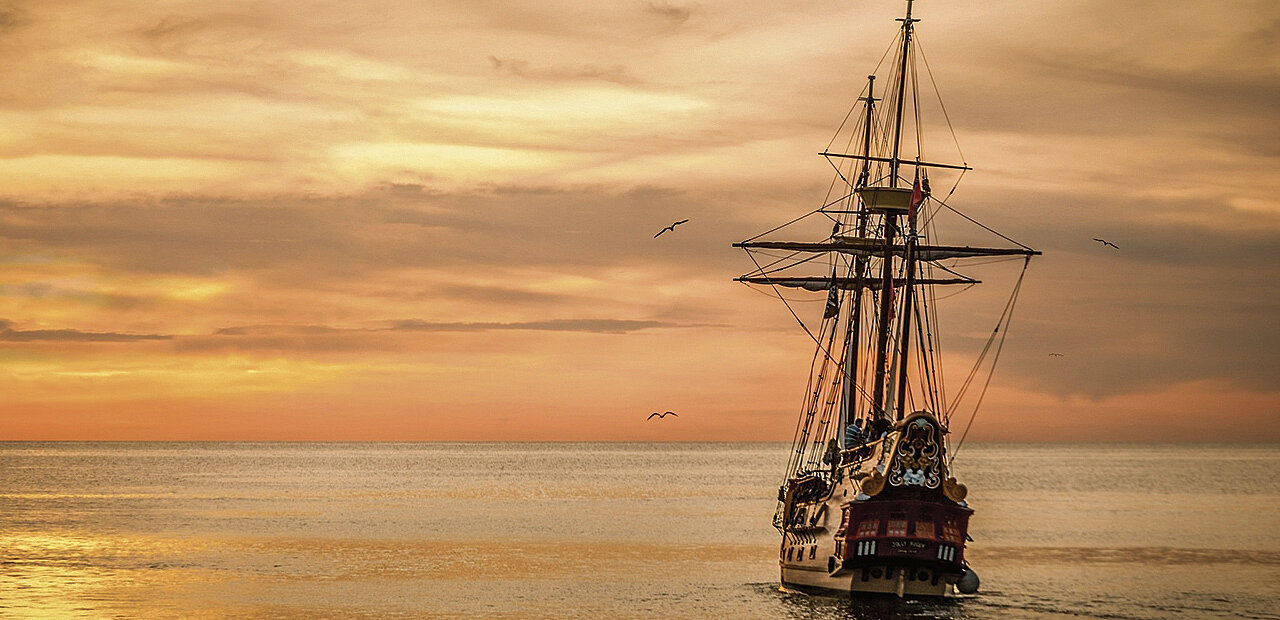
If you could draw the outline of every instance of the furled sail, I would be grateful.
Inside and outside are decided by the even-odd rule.
[[[829,252],[867,256],[883,256],[886,250],[884,239],[840,236],[834,236],[829,241],[813,242],[771,241],[756,241],[736,243],[733,246],[748,249],[768,249],[818,253]],[[996,256],[1038,256],[1040,252],[1024,248],[997,248],[962,246],[916,244],[914,250],[916,260],[933,261],[955,258],[989,257]],[[894,244],[890,250],[895,256],[902,256],[906,254],[907,244]]]
[[[753,275],[735,278],[736,281],[754,284],[762,284],[804,289],[811,291],[822,291],[834,288],[848,290],[873,288],[878,289],[883,286],[883,281],[880,277],[866,276],[861,278],[847,277],[773,277],[766,275]],[[969,285],[982,283],[982,281],[966,278],[935,279],[931,278],[915,278],[914,285],[941,285],[956,284]],[[894,288],[907,285],[906,280],[890,280]]]

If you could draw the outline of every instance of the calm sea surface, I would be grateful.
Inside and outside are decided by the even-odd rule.
[[[783,592],[776,584],[778,535],[769,524],[788,446],[782,444],[0,443],[0,618],[62,617],[161,618],[286,617],[533,618],[1280,618],[1280,445],[966,445],[954,470],[968,486],[974,514],[968,558],[983,580],[980,593],[946,602],[853,601]]]

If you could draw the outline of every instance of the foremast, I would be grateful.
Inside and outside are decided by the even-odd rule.
[[[854,371],[858,366],[860,348],[855,340],[851,342],[854,335],[860,333],[862,327],[860,323],[862,298],[861,293],[867,262],[864,256],[854,256],[854,290],[859,292],[852,295],[852,306],[849,316],[844,341],[845,355],[837,432],[837,443],[843,449],[846,445],[846,431],[855,410],[855,394],[853,390],[857,380]],[[870,171],[870,154],[875,106],[874,87],[875,75],[868,76],[866,96],[858,99],[865,103],[862,143],[863,159],[854,185],[855,189],[868,186]],[[856,216],[855,238],[867,238],[868,213],[861,209]],[[841,223],[838,218],[833,233],[833,240],[840,229]]]

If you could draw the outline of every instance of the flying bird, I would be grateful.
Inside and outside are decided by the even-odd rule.
[[[688,219],[684,219],[673,223],[659,231],[658,233],[653,236],[656,238],[665,232],[670,231],[674,231],[674,228],[678,225],[685,223],[689,221]]]
[[[1093,238],[1093,240],[1103,244],[1104,246],[1108,246],[1114,248],[1118,250],[1118,246],[1110,242],[1103,239],[1097,238]]]
[[[647,419],[651,419],[656,416],[660,419],[664,418],[668,415],[675,417],[679,417],[676,413],[671,411],[667,411],[662,413],[655,412],[649,415]]]
[[[1050,355],[1048,356],[1055,357],[1063,357],[1063,354],[1054,352],[1052,352],[1048,354]]]

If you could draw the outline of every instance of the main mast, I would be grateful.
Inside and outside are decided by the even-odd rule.
[[[896,110],[894,120],[894,134],[890,167],[890,186],[896,188],[898,183],[898,175],[900,164],[900,152],[906,78],[911,39],[913,29],[912,25],[916,20],[911,17],[913,0],[907,0],[906,17],[898,20],[903,22],[903,32],[901,53],[898,71]]]
[[[899,372],[896,402],[896,419],[900,422],[904,417],[906,402],[907,375],[911,317],[914,306],[915,273],[916,265],[914,250],[918,239],[916,227],[916,210],[918,203],[923,201],[920,185],[920,169],[917,165],[915,169],[915,179],[908,203],[906,247],[904,257],[906,275],[901,322],[900,345],[897,361]],[[914,21],[911,16],[912,0],[908,0],[907,11],[904,21],[904,40],[900,73],[896,125],[901,128],[905,94],[906,71]],[[900,164],[898,153],[894,153],[895,166]],[[896,170],[893,175],[894,182],[898,180]],[[895,152],[900,147],[895,144]],[[889,389],[896,389],[891,384]]]
[[[892,406],[893,390],[886,394],[886,372],[896,379],[895,370],[905,373],[905,364],[896,367],[888,347],[892,326],[892,312],[895,301],[892,272],[893,268],[894,239],[898,231],[898,214],[896,209],[884,209],[884,245],[881,282],[882,286],[876,350],[876,372],[873,401],[877,416],[893,416]],[[899,179],[900,155],[907,72],[913,22],[918,21],[911,17],[913,0],[907,0],[906,16],[902,19],[903,31],[896,88],[897,97],[893,122],[894,126],[890,167],[890,188],[897,189]],[[908,302],[914,279],[908,271],[909,286],[906,291]],[[903,325],[910,308],[908,303],[904,308]],[[899,405],[897,418],[901,419],[901,403]],[[913,243],[913,237],[907,237],[908,244]],[[890,391],[897,387],[891,386]]]

